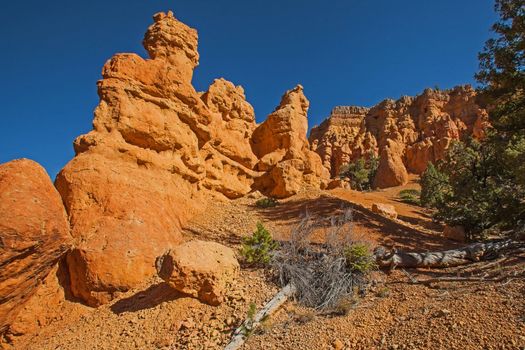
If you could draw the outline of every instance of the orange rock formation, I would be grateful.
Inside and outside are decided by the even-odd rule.
[[[273,113],[268,116],[267,120],[257,127],[253,134],[252,140],[252,146],[256,156],[260,159],[257,165],[257,170],[267,172],[258,180],[258,186],[262,191],[279,198],[290,196],[297,193],[306,184],[323,188],[327,185],[329,178],[329,173],[322,165],[321,160],[317,154],[310,150],[310,145],[307,139],[308,124],[307,119],[307,113],[309,102],[304,95],[302,86],[298,85],[283,96],[280,104]]]
[[[416,97],[403,97],[396,101],[386,100],[371,108],[349,106],[333,108],[332,115],[320,125],[312,129],[310,136],[312,147],[322,158],[324,166],[331,171],[331,177],[336,177],[342,165],[363,156],[370,152],[380,156],[380,163],[374,183],[376,187],[383,188],[405,184],[408,179],[408,172],[419,174],[425,170],[428,162],[434,162],[442,158],[451,141],[470,136],[481,138],[488,123],[487,112],[475,103],[476,92],[469,86],[461,86],[443,91],[428,89]]]
[[[266,121],[257,127],[252,106],[246,101],[243,88],[222,79],[216,79],[205,93],[196,92],[191,83],[193,72],[198,63],[197,32],[174,18],[172,12],[156,14],[142,42],[151,58],[144,59],[135,54],[117,54],[105,64],[98,86],[100,102],[96,109],[92,132],[77,138],[74,143],[76,155],[57,176],[56,185],[63,198],[70,218],[75,247],[67,256],[73,294],[95,306],[109,301],[116,293],[133,287],[155,272],[154,263],[156,257],[182,243],[181,226],[192,214],[201,209],[208,196],[240,197],[256,189],[276,197],[284,197],[294,194],[305,184],[321,187],[329,177],[317,154],[311,151],[306,136],[308,103],[300,86],[288,92],[278,108]]]
[[[43,282],[52,270],[59,259],[69,248],[71,241],[66,213],[60,197],[45,170],[35,162],[25,159],[19,159],[0,165],[0,320],[0,334],[5,333],[10,325],[18,318],[18,314],[31,297],[37,293]]]

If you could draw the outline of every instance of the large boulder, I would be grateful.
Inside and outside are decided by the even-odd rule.
[[[218,305],[222,302],[228,287],[233,283],[239,272],[240,267],[233,250],[229,248],[214,242],[196,241],[187,242],[176,247],[157,259],[157,271],[160,277],[163,279],[171,286],[182,293],[195,297],[202,301],[211,305]]]
[[[255,129],[251,141],[253,152],[260,159],[256,166],[257,170],[267,172],[255,183],[258,189],[273,197],[281,198],[290,196],[297,193],[302,188],[308,185],[318,188],[324,188],[328,182],[329,172],[322,164],[321,157],[311,150],[307,137],[308,124],[307,117],[309,102],[305,96],[301,85],[297,85],[294,89],[287,91],[283,96],[279,105],[269,117]]]
[[[47,173],[40,165],[33,161],[25,159],[19,159],[0,165],[0,309],[0,334],[8,331],[10,326],[18,317],[18,313],[36,292],[58,261],[70,247],[71,241],[67,216],[60,196],[54,187]]]

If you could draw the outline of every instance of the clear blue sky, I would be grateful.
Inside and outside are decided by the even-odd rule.
[[[198,91],[206,90],[215,77],[223,77],[243,86],[249,102],[254,106],[258,122],[264,120],[277,104],[284,91],[301,82],[311,103],[309,118],[310,126],[320,123],[335,105],[348,104],[370,106],[385,98],[417,94],[427,87],[446,88],[465,83],[474,83],[473,75],[478,69],[477,54],[490,34],[490,26],[496,19],[492,0],[335,0],[331,1],[311,0],[181,0],[175,1],[139,0],[41,1],[4,1],[0,6],[0,63],[1,71],[0,96],[0,163],[22,157],[34,159],[44,165],[53,178],[73,155],[72,142],[76,136],[88,132],[91,128],[93,110],[97,104],[96,84],[105,61],[117,52],[136,52],[145,56],[141,41],[154,13],[172,9],[177,18],[199,30],[200,65],[194,74],[194,85]]]

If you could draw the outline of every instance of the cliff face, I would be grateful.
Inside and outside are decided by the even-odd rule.
[[[476,92],[469,86],[460,86],[450,90],[442,91],[428,89],[416,97],[403,97],[398,100],[385,100],[371,108],[348,106],[334,108],[329,118],[312,129],[309,139],[313,148],[321,157],[324,165],[334,178],[338,175],[342,165],[361,157],[370,152],[381,157],[375,185],[381,188],[395,186],[406,183],[409,172],[419,174],[425,170],[428,162],[435,162],[443,157],[452,140],[457,140],[470,135],[481,139],[488,124],[487,112],[475,103]]]
[[[74,143],[76,155],[57,176],[56,186],[63,198],[70,220],[75,247],[67,256],[72,292],[91,305],[103,304],[120,292],[135,286],[154,273],[155,258],[182,241],[181,227],[195,212],[200,211],[209,196],[240,197],[255,189],[279,197],[291,196],[305,185],[321,186],[328,175],[316,153],[310,151],[306,136],[307,126],[306,114],[308,103],[300,87],[286,94],[277,110],[261,125],[257,127],[252,106],[246,101],[243,88],[223,79],[216,79],[205,93],[196,92],[191,83],[193,72],[199,61],[197,31],[180,22],[169,12],[156,14],[144,37],[143,44],[149,55],[148,60],[134,54],[116,54],[105,64],[98,85],[100,103],[96,109],[92,131],[77,138]]]

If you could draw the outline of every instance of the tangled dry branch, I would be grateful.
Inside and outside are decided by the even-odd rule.
[[[349,267],[348,255],[344,250],[356,243],[352,238],[352,212],[348,209],[341,214],[324,220],[313,218],[307,213],[291,234],[290,240],[282,244],[280,249],[275,253],[271,263],[278,273],[281,285],[291,284],[296,288],[295,298],[304,305],[318,309],[327,309],[336,307],[345,298],[352,297],[356,291],[363,291],[368,283],[367,271],[359,271]],[[319,244],[313,243],[313,234],[324,233],[324,242]]]

